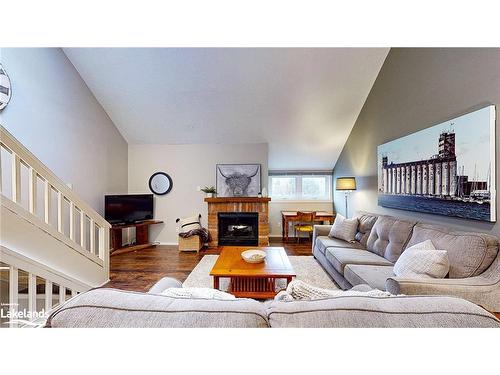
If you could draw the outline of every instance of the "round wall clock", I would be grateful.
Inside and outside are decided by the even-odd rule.
[[[1,63],[0,64],[0,110],[4,109],[6,107],[10,100],[12,95],[11,82],[8,75],[7,74]]]
[[[149,187],[152,192],[157,195],[164,195],[170,192],[172,188],[173,184],[171,177],[167,174],[163,172],[156,172],[150,177],[149,182]]]

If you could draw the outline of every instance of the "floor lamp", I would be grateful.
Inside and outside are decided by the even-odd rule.
[[[346,218],[348,218],[348,196],[351,191],[356,190],[356,182],[355,177],[340,177],[336,179],[336,190],[339,191],[344,191],[345,195],[345,204],[346,212],[345,210]]]

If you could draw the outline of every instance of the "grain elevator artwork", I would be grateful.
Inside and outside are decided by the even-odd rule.
[[[378,147],[378,205],[385,207],[496,222],[495,177],[495,106],[489,106],[484,108],[384,144]]]

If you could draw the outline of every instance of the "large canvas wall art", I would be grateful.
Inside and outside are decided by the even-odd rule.
[[[261,164],[216,164],[216,188],[218,196],[223,197],[256,196],[261,190]]]
[[[495,160],[495,106],[491,105],[481,109],[378,146],[378,204],[384,207],[494,222],[496,221]]]

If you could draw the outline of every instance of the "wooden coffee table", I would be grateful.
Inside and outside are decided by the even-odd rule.
[[[266,251],[266,258],[264,262],[255,264],[245,262],[241,256],[242,252],[251,248],[253,249],[257,247],[223,247],[217,261],[209,274],[213,277],[215,289],[219,289],[219,278],[230,278],[230,283],[228,292],[238,297],[261,299],[273,298],[277,294],[275,285],[276,279],[286,279],[286,286],[296,276],[295,272],[283,247],[259,247],[259,249]]]

